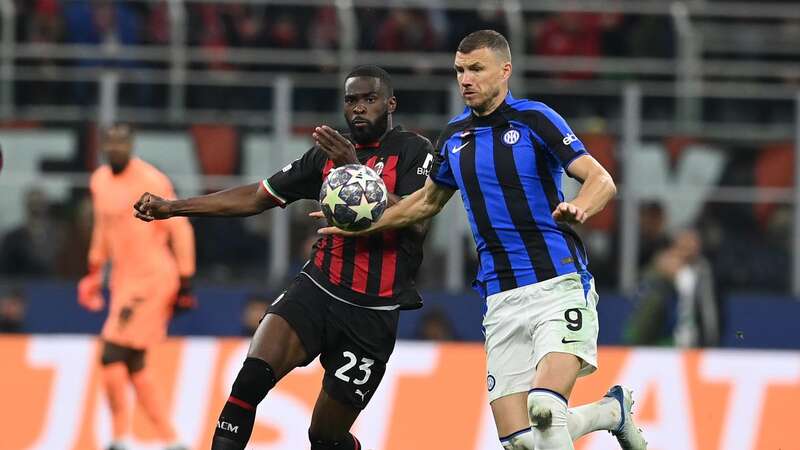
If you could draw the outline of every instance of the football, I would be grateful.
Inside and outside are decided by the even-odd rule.
[[[350,164],[332,169],[322,184],[319,199],[321,208],[330,225],[334,226],[347,231],[357,231],[365,229],[380,218],[387,206],[388,194],[384,182],[376,171],[364,165]]]

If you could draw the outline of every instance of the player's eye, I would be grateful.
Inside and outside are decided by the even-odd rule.
[[[377,101],[377,98],[373,96],[372,96],[367,99],[369,103],[373,103]]]

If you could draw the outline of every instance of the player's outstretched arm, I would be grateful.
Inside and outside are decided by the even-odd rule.
[[[134,206],[136,217],[144,221],[161,220],[176,216],[240,217],[254,215],[278,205],[277,201],[268,193],[261,183],[253,183],[202,196],[185,199],[167,200],[150,193],[144,193]]]
[[[555,220],[571,223],[583,223],[590,217],[602,210],[605,206],[616,194],[617,190],[612,178],[602,165],[589,155],[583,155],[574,160],[567,169],[572,176],[582,181],[582,186],[577,196],[572,201],[560,203],[553,212],[552,215]]]
[[[387,209],[380,220],[367,229],[357,232],[348,232],[335,227],[325,227],[317,231],[321,234],[360,235],[375,233],[389,229],[404,228],[433,216],[440,212],[455,191],[434,182],[428,179],[422,189],[418,190]]]

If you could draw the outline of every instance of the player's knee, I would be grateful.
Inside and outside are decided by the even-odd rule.
[[[349,433],[342,439],[330,439],[316,433],[309,429],[309,440],[311,444],[311,450],[361,450],[361,446],[358,440],[353,435]]]
[[[501,439],[501,443],[504,449],[505,450],[534,450],[535,448],[532,430],[530,428],[521,430],[507,437]]]
[[[566,425],[567,402],[565,398],[556,392],[546,389],[535,388],[530,391],[527,398],[528,412],[531,426],[541,430],[544,430],[553,426],[561,427]]]
[[[255,406],[262,401],[270,389],[276,384],[276,379],[272,367],[266,362],[257,358],[248,357],[243,364],[232,387],[231,396]]]

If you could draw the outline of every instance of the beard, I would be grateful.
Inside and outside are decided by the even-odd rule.
[[[127,166],[129,162],[128,160],[123,161],[125,162],[115,161],[109,161],[109,165],[114,175],[117,175],[124,171],[124,170]]]
[[[356,127],[350,122],[347,123],[354,141],[360,144],[368,144],[379,140],[387,130],[388,124],[388,117],[389,113],[387,109],[386,111],[367,126],[363,128]]]
[[[500,93],[500,86],[490,92],[484,100],[480,103],[476,105],[471,107],[475,112],[481,114],[486,112],[492,105],[494,101]]]

